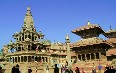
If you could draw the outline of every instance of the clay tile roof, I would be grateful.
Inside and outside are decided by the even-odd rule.
[[[71,56],[76,56],[76,53],[72,52],[71,51]]]
[[[112,49],[110,49],[106,52],[106,56],[116,55],[116,48]]]
[[[68,55],[65,53],[58,53],[58,55]]]
[[[112,43],[116,43],[116,38],[108,38],[110,39],[106,40],[107,42]]]
[[[73,33],[87,29],[96,28],[102,29],[101,28],[99,25],[95,24],[89,24],[91,25],[86,25],[81,27],[71,31],[73,32]]]
[[[112,33],[116,32],[116,30],[114,30],[110,29],[110,30],[104,33],[108,34],[106,33]]]
[[[92,38],[91,38],[79,40],[79,41],[74,43],[69,46],[73,47],[78,47],[83,46],[96,44],[105,43],[104,40],[96,37]]]

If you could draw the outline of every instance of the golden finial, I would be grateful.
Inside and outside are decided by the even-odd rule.
[[[69,37],[68,32],[66,35],[66,38],[68,41]]]
[[[87,25],[90,26],[90,21],[89,22],[88,20]]]
[[[110,30],[112,30],[111,24],[110,26]]]
[[[30,11],[30,6],[29,7],[28,5],[27,10]]]

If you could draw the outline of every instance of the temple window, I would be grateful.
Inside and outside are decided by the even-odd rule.
[[[28,45],[28,50],[30,50],[30,45]]]
[[[17,40],[18,42],[18,38],[16,38]]]
[[[65,51],[62,52],[65,53]]]
[[[25,35],[25,40],[27,37],[27,35]]]
[[[24,41],[24,37],[22,37],[22,41]]]
[[[32,41],[34,41],[34,37],[32,37]]]
[[[35,41],[37,39],[36,35],[35,37]]]
[[[21,51],[21,47],[18,47],[18,51]]]
[[[21,41],[21,37],[20,35],[19,41]]]
[[[29,39],[31,39],[30,33],[28,36]]]
[[[99,53],[96,53],[96,59],[99,59]]]

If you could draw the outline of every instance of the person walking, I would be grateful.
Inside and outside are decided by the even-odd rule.
[[[78,67],[76,67],[75,73],[80,73],[80,71]]]
[[[101,72],[102,67],[99,63],[98,68],[98,73],[102,73]]]
[[[49,73],[49,67],[47,65],[46,69],[46,73]]]
[[[15,69],[15,73],[21,73],[20,69],[19,71],[19,66],[20,65],[16,64]]]
[[[70,73],[74,73],[73,72],[70,68],[69,72],[70,70]]]
[[[69,69],[66,67],[65,73],[70,73]]]
[[[92,70],[92,73],[96,73],[96,69],[94,67]]]
[[[58,69],[57,64],[55,64],[54,73],[59,73],[59,67]]]
[[[38,70],[36,66],[35,73],[37,73],[37,69]]]
[[[28,73],[32,73],[32,70],[30,66],[28,69]]]
[[[62,64],[61,71],[61,73],[65,73],[65,68]]]
[[[2,73],[2,67],[0,67],[0,73]]]
[[[82,68],[82,73],[85,73],[84,68]]]
[[[15,73],[15,66],[13,66],[11,73]]]

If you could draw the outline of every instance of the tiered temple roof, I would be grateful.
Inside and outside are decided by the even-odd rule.
[[[101,44],[112,45],[110,44],[106,41],[98,37],[100,34],[104,34],[105,33],[102,29],[98,24],[90,24],[90,22],[88,22],[87,25],[81,27],[74,30],[72,30],[72,34],[73,33],[82,37],[82,39],[77,42],[74,43],[69,46],[74,47],[78,47],[78,48],[83,46],[87,47],[85,46],[94,45]]]
[[[87,25],[81,27],[74,30],[72,30],[72,34],[73,33],[80,36],[80,37],[84,38],[93,37],[98,37],[101,33],[105,33],[104,32],[98,24],[90,24],[89,20],[87,24]]]
[[[114,30],[110,28],[110,30],[105,33],[105,36],[109,38],[108,40],[107,38],[107,42],[108,42],[113,44],[113,47],[106,52],[106,55],[109,56],[116,55],[116,30]]]
[[[93,37],[93,38],[84,39],[80,40],[79,41],[74,43],[69,46],[74,47],[78,47],[91,45],[96,45],[101,43],[104,44],[109,44],[109,43],[102,39],[97,37]]]

